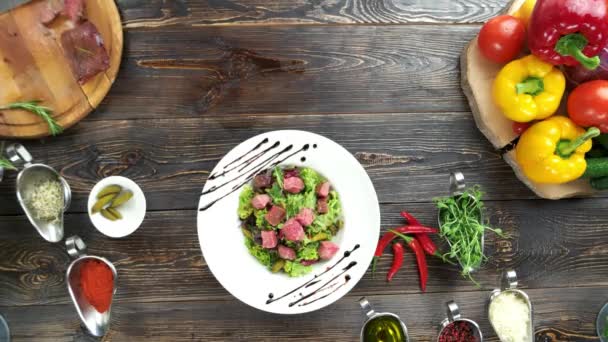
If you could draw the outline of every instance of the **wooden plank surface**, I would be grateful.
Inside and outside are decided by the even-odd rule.
[[[497,286],[502,269],[514,267],[534,303],[537,341],[598,341],[594,331],[596,313],[608,297],[608,234],[606,230],[608,198],[575,199],[556,202],[538,200],[517,178],[488,141],[477,131],[465,98],[460,89],[459,53],[479,29],[479,24],[500,11],[507,0],[368,0],[215,0],[209,1],[117,0],[125,29],[125,51],[116,83],[94,114],[59,137],[24,143],[37,160],[56,167],[72,186],[75,198],[66,218],[66,235],[80,234],[93,252],[114,261],[120,277],[111,331],[102,341],[208,341],[357,340],[363,317],[356,300],[365,294],[379,310],[395,312],[405,318],[414,341],[435,341],[447,299],[458,301],[465,316],[478,320],[488,341],[498,341],[484,315],[489,291]],[[196,228],[196,204],[207,175],[223,155],[240,142],[259,133],[279,129],[302,129],[325,135],[346,147],[364,165],[376,188],[381,205],[383,231],[402,223],[397,212],[405,208],[431,226],[437,221],[432,198],[446,194],[448,172],[463,170],[470,184],[479,183],[486,189],[491,223],[510,234],[510,240],[487,234],[486,250],[491,259],[476,276],[480,289],[458,275],[458,269],[431,259],[428,293],[419,293],[417,272],[411,256],[390,285],[383,278],[391,262],[389,254],[379,262],[377,278],[368,273],[348,296],[318,313],[295,316],[270,315],[245,306],[226,292],[208,271],[200,250]],[[0,184],[0,313],[8,319],[15,341],[95,341],[84,334],[69,302],[64,275],[69,259],[62,244],[44,243],[20,212],[14,197],[14,172]],[[106,239],[92,227],[85,212],[86,195],[99,179],[112,175],[123,175],[139,182],[147,196],[149,211],[141,229],[125,239]]]
[[[283,129],[301,129],[321,134],[337,141],[358,158],[370,175],[382,203],[395,203],[429,201],[447,193],[449,171],[462,170],[471,184],[476,183],[483,185],[489,199],[505,199],[534,198],[533,193],[517,180],[512,170],[476,129],[472,117],[467,113],[414,113],[408,114],[340,115],[294,115],[230,116],[190,119],[103,121],[86,121],[57,138],[47,140],[44,144],[25,143],[37,160],[47,163],[59,170],[72,186],[74,197],[70,212],[85,212],[87,193],[100,178],[118,174],[132,178],[141,185],[147,197],[149,210],[194,209],[206,177],[221,157],[242,141],[265,131]],[[0,183],[0,214],[18,214],[20,210],[14,198],[14,173],[8,173],[6,182]]]
[[[431,1],[417,0],[412,1],[400,0],[292,0],[225,0],[203,1],[189,0],[173,1],[151,0],[118,0],[125,22],[125,28],[150,27],[162,27],[178,24],[198,26],[203,25],[221,25],[240,24],[257,25],[280,24],[392,24],[421,23],[476,23],[483,22],[500,12],[509,0],[435,0]]]
[[[281,25],[244,27],[234,26],[210,27],[193,27],[181,25],[151,29],[133,29],[126,33],[127,57],[122,64],[123,69],[106,99],[90,120],[193,117],[260,114],[381,113],[426,112],[469,112],[468,104],[460,88],[459,67],[459,54],[465,44],[479,31],[477,26],[462,25],[352,26],[287,26]]]
[[[349,295],[331,306],[313,314],[288,316],[281,316],[261,312],[233,300],[201,300],[182,302],[156,303],[115,303],[112,327],[103,341],[189,341],[282,341],[287,340],[357,342],[364,316],[358,305],[359,296]],[[593,322],[602,304],[595,299],[606,295],[606,288],[582,288],[534,290],[528,292],[535,305],[534,318],[536,322],[543,322],[537,325],[537,341],[563,341],[584,342],[599,341],[595,335]],[[498,341],[486,317],[485,306],[490,292],[452,292],[426,294],[372,295],[368,297],[374,307],[380,311],[394,312],[405,320],[412,340],[422,342],[436,341],[438,322],[445,318],[445,303],[450,300],[458,301],[464,316],[477,321],[480,325],[486,341],[493,342]],[[79,325],[76,315],[67,304],[44,306],[16,307],[0,307],[9,322],[16,340],[34,340],[42,342],[69,341],[99,341],[84,335]]]
[[[604,276],[608,271],[608,237],[603,226],[608,219],[607,207],[608,199],[563,200],[555,203],[540,201],[498,201],[487,203],[492,224],[505,230],[512,238],[498,238],[492,234],[487,234],[486,251],[491,258],[486,267],[475,276],[482,289],[477,288],[469,281],[459,276],[458,269],[431,259],[428,292],[475,291],[488,291],[498,286],[502,269],[515,268],[525,288],[537,289],[594,286],[608,286],[608,279]],[[90,254],[105,256],[115,263],[119,273],[121,286],[117,294],[117,300],[127,302],[148,302],[227,299],[231,298],[210,273],[202,257],[195,227],[196,211],[149,212],[143,226],[132,236],[122,239],[106,239],[92,227],[86,214],[68,215],[66,219],[66,236],[77,234],[88,242]],[[65,286],[64,272],[70,262],[62,244],[49,244],[43,241],[22,216],[0,217],[0,271],[0,282],[12,291],[0,293],[0,305],[31,305],[65,303],[69,301]],[[386,284],[384,277],[392,260],[389,252],[378,265],[378,274],[375,280],[369,272],[351,294],[357,295],[419,293],[417,271],[412,257],[408,253],[403,271],[399,272],[391,284]],[[414,213],[426,224],[434,225],[436,213],[432,203],[411,203],[381,206],[383,230],[400,225],[399,211],[405,208]]]

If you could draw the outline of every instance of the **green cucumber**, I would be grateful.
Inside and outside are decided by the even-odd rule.
[[[608,177],[601,177],[599,178],[592,178],[590,181],[590,183],[593,188],[597,190],[604,190],[608,189]]]
[[[586,160],[587,166],[583,177],[592,178],[597,178],[604,177],[608,176],[608,158],[590,158]]]

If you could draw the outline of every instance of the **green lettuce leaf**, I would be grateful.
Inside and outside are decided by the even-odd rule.
[[[306,245],[299,250],[298,249],[297,255],[297,259],[300,260],[315,260],[319,258],[318,251],[319,242],[313,242]]]
[[[335,191],[331,191],[329,195],[328,202],[328,211],[326,214],[318,215],[315,218],[313,222],[307,229],[310,233],[315,234],[322,232],[329,232],[330,235],[334,235],[330,231],[330,227],[337,224],[340,220],[342,216],[342,210],[338,196],[338,195]]]
[[[302,194],[288,194],[287,197],[286,205],[285,206],[287,218],[291,218],[297,215],[302,207],[303,207],[304,203],[305,196]]]
[[[290,261],[286,261],[284,267],[285,272],[291,277],[298,277],[306,274],[312,271],[312,266],[305,266],[297,262]]]
[[[256,219],[256,226],[261,229],[269,226],[265,218],[266,213],[267,215],[267,210],[265,209],[261,210],[254,210],[254,215]]]
[[[245,241],[245,245],[247,246],[249,253],[257,259],[261,263],[267,267],[271,267],[274,261],[273,256],[270,251],[266,249],[259,245],[255,244],[255,242],[250,239],[246,238]]]
[[[305,192],[315,192],[318,185],[324,181],[323,177],[319,173],[314,170],[310,168],[302,168],[300,171],[300,177],[303,181],[305,185]]]
[[[247,184],[243,186],[243,187],[239,196],[239,204],[237,213],[241,220],[247,219],[253,212],[253,208],[251,202],[255,194],[251,185]]]

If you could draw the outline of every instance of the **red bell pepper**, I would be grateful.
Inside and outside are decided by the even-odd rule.
[[[554,65],[563,65],[574,66],[580,64],[591,70],[596,68],[600,61],[598,55],[601,50],[608,42],[608,0],[538,0],[534,9],[528,28],[528,44],[532,53],[543,60]]]

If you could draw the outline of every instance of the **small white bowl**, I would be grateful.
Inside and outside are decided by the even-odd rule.
[[[89,217],[94,226],[103,234],[109,237],[115,238],[119,238],[127,236],[137,230],[143,221],[146,213],[146,199],[140,187],[134,182],[127,178],[119,176],[111,176],[100,181],[92,189],[88,199],[88,209]],[[102,189],[110,185],[118,185],[122,187],[123,191],[128,190],[132,191],[133,197],[127,202],[117,209],[123,216],[122,220],[112,221],[107,219],[99,213],[91,214],[91,210],[97,200],[96,196]]]

